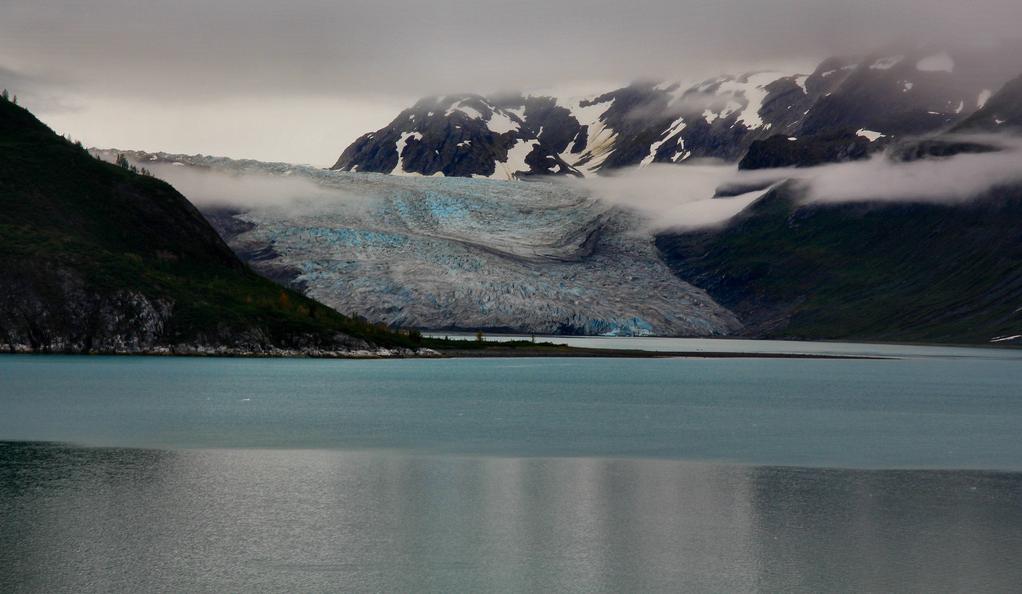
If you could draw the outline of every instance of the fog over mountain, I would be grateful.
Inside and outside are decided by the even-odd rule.
[[[61,132],[71,132],[93,146],[131,146],[329,165],[336,147],[345,145],[364,131],[384,126],[398,110],[420,96],[439,93],[589,89],[650,77],[687,80],[766,67],[805,72],[827,56],[870,51],[887,43],[981,45],[1016,36],[1022,10],[1016,1],[868,0],[851,3],[828,0],[792,0],[699,2],[656,0],[625,3],[572,0],[557,3],[444,0],[427,5],[399,0],[333,2],[302,0],[286,4],[235,0],[137,4],[121,0],[69,3],[59,0],[9,0],[0,23],[0,79]]]
[[[955,155],[945,159],[899,162],[879,153],[867,160],[828,164],[805,168],[780,168],[743,172],[730,165],[699,164],[680,167],[665,165],[625,170],[615,175],[581,181],[596,196],[609,203],[634,209],[645,215],[652,231],[695,229],[723,224],[766,193],[770,186],[788,180],[798,180],[804,189],[803,203],[889,202],[957,204],[974,199],[997,187],[1022,182],[1022,139],[1013,136],[975,135],[958,137],[963,141],[980,141],[1000,149],[989,153]],[[715,197],[719,187],[763,188],[726,198]]]

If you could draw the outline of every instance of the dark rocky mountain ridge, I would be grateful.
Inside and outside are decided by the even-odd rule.
[[[332,168],[339,170],[415,175],[433,175],[519,179],[540,175],[587,176],[620,168],[712,158],[735,162],[743,158],[754,143],[776,137],[804,140],[820,137],[833,146],[833,138],[856,133],[871,143],[942,131],[970,119],[1013,72],[1006,71],[980,50],[950,52],[936,48],[892,49],[862,57],[826,59],[808,76],[763,72],[713,78],[697,84],[638,82],[595,96],[579,99],[513,95],[488,98],[477,95],[455,95],[423,99],[381,130],[364,135],[346,149]],[[855,158],[873,150],[851,145],[844,158]],[[1011,104],[997,108],[1010,116]]]

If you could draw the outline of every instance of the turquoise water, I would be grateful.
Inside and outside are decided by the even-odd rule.
[[[514,456],[648,457],[755,464],[873,468],[1022,469],[1022,360],[989,358],[984,350],[978,358],[925,357],[897,360],[647,359],[497,359],[362,361],[313,360],[23,356],[1,357],[0,439],[68,442],[90,446],[221,448],[386,449],[425,453]]]
[[[1022,353],[1009,350],[895,348],[901,360],[700,359],[500,359],[364,361],[113,357],[0,356],[0,592],[230,591],[491,592],[1013,591],[1022,579]]]

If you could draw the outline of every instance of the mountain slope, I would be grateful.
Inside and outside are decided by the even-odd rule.
[[[164,182],[94,159],[83,149],[54,134],[27,111],[7,101],[0,101],[0,343],[5,350],[56,352],[310,353],[333,354],[409,344],[408,339],[347,319],[326,307],[252,273],[227,247],[199,212],[180,194]]]
[[[659,236],[656,244],[679,277],[705,289],[715,299],[737,313],[752,336],[984,343],[1022,334],[1022,234],[1017,223],[1022,219],[1022,187],[1003,187],[965,204],[887,203],[803,204],[796,186],[776,188],[721,229]]]
[[[1003,88],[989,98],[980,109],[955,127],[956,132],[1005,132],[1022,130],[1022,75],[1006,83]]]
[[[971,342],[1022,343],[1022,186],[1010,184],[994,188],[968,202],[947,204],[879,201],[869,203],[805,204],[799,186],[789,184],[775,190],[720,229],[660,235],[657,245],[678,275],[701,288],[738,315],[752,335],[829,338]],[[1015,150],[991,132],[1008,132],[1022,127],[1022,80],[1019,76],[998,92],[982,98],[982,107],[945,134],[889,144],[885,158],[900,163]],[[746,168],[817,165],[867,157],[872,147],[855,137],[818,135],[790,141],[777,137],[754,144],[741,164]]]

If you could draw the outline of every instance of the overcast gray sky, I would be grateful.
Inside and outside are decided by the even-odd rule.
[[[0,85],[12,87],[45,122],[92,145],[214,154],[329,165],[358,134],[381,127],[413,99],[426,94],[463,91],[486,92],[504,89],[587,89],[647,77],[687,79],[765,67],[805,70],[827,55],[867,51],[894,41],[980,43],[1019,36],[1022,7],[1020,0],[609,0],[296,0],[272,3],[263,0],[4,0],[0,22]]]

